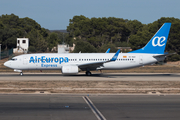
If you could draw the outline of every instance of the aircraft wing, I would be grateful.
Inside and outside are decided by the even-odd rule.
[[[96,70],[97,67],[104,66],[102,65],[106,62],[104,61],[102,62],[95,62],[82,64],[78,65],[78,67],[82,70],[88,70],[86,69],[91,70]]]
[[[118,57],[120,50],[118,50],[115,54],[110,60],[106,61],[102,61],[98,62],[100,61],[95,62],[80,64],[79,63],[78,67],[83,70],[88,70],[86,69],[91,70],[96,70],[97,67],[103,66],[103,64],[109,62],[116,61],[117,57]]]

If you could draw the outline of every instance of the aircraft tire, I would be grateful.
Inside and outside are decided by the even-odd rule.
[[[86,71],[86,75],[89,76],[91,76],[92,75],[90,71]]]
[[[20,76],[23,76],[23,72],[20,72]]]

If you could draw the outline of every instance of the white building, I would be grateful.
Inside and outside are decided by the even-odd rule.
[[[15,48],[13,49],[13,53],[27,53],[29,46],[29,38],[17,38],[17,48]]]
[[[60,44],[56,47],[58,48],[58,53],[68,53],[74,50],[75,46],[75,44],[73,44],[73,47],[69,47],[69,45],[64,44]]]
[[[69,46],[67,45],[61,44],[57,46],[58,49],[58,53],[69,53]]]

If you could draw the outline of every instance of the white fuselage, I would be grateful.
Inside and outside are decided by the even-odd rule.
[[[13,69],[18,70],[61,70],[63,66],[79,66],[83,64],[90,63],[94,63],[103,61],[107,61],[111,59],[113,57],[114,53],[70,53],[66,54],[48,53],[43,53],[39,54],[29,54],[17,56],[12,59],[14,60],[10,60],[3,64],[6,66]],[[165,59],[165,56],[155,57],[157,54],[152,54],[134,53],[119,53],[119,55],[116,61],[106,62],[108,63],[103,63],[103,65],[96,68],[96,70],[107,70],[124,69],[136,67],[154,63],[158,61],[161,61]]]

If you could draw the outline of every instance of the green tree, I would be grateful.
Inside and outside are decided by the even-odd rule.
[[[114,44],[108,43],[110,44],[105,44],[101,46],[98,52],[102,52],[102,53],[106,52],[109,47],[110,49],[111,54],[112,53],[117,52],[117,48]]]
[[[131,20],[127,22],[127,26],[130,31],[131,31],[131,35],[137,34],[137,32],[143,28],[143,24],[137,20]]]
[[[149,40],[150,40],[153,35],[153,33],[150,33],[148,29],[148,26],[144,26],[142,29],[142,31],[140,30],[136,33],[138,34],[132,35],[131,35],[129,39],[130,45],[133,50],[139,49],[145,46]]]
[[[51,33],[47,39],[48,45],[49,50],[51,51],[53,47],[57,47],[57,44],[60,44],[58,43],[60,40],[58,36],[58,34],[53,32],[54,33]]]
[[[81,40],[80,40],[76,43],[75,50],[73,52],[75,53],[79,53],[81,51],[83,53],[93,53],[97,52],[97,49],[89,43]]]
[[[113,44],[117,43],[118,42],[122,42],[126,41],[128,44],[128,36],[130,35],[130,31],[128,28],[127,24],[127,20],[123,20],[125,19],[111,17],[107,18],[103,17],[104,18],[92,18],[90,19],[86,17],[81,15],[82,16],[74,16],[72,20],[71,18],[70,21],[68,28],[67,26],[67,29],[69,33],[69,38],[71,38],[70,41],[73,41],[73,39],[82,40],[88,42],[96,48],[100,48],[102,45],[107,44],[110,42]]]
[[[36,48],[33,46],[29,46],[28,52],[29,51],[31,53],[35,53],[36,52]]]
[[[20,18],[17,16],[13,14],[9,15],[5,14],[7,15],[4,15],[0,16],[0,44],[2,44],[2,49],[8,49],[15,48],[16,46],[16,38],[24,37],[28,37],[30,40],[30,46],[34,46],[37,50],[38,51],[44,50],[44,47],[43,49],[41,48],[40,47],[41,42],[45,44],[42,44],[47,47],[46,39],[48,35],[47,31],[43,28],[35,21],[31,19],[26,17],[27,18]],[[45,42],[42,42],[43,41]]]

